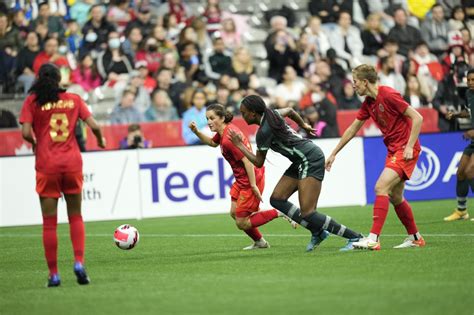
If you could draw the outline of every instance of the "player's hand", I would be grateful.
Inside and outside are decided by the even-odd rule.
[[[448,111],[448,112],[445,116],[445,117],[447,120],[451,120],[451,119],[455,118],[455,113],[452,111]]]
[[[103,137],[99,140],[101,141],[98,141],[98,145],[99,147],[104,149],[106,146],[106,141],[105,137]]]
[[[260,191],[256,185],[252,185],[251,188],[254,194],[261,202],[263,201]]]
[[[197,127],[196,123],[193,121],[189,124],[189,127],[193,133],[197,133],[198,130]]]
[[[242,136],[238,133],[231,129],[229,129],[229,135],[230,139],[234,145],[238,146],[239,145],[242,143]]]
[[[34,139],[34,142],[32,144],[32,150],[34,154],[36,151],[36,145],[37,147],[36,139]]]
[[[404,150],[403,155],[404,160],[412,160],[413,158],[413,148],[406,146]]]
[[[335,155],[332,154],[326,159],[325,166],[326,171],[330,171],[331,168],[333,163],[335,160]]]
[[[305,124],[300,127],[305,130],[308,135],[311,135],[316,136],[316,130],[309,124],[307,123],[303,123]]]
[[[473,129],[466,131],[463,135],[464,138],[468,140],[473,140],[474,138],[474,129]]]

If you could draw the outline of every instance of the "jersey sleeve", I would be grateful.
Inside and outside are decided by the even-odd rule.
[[[398,92],[393,92],[391,93],[387,93],[385,100],[392,108],[401,114],[403,114],[410,105],[406,102]]]
[[[273,138],[273,134],[270,127],[267,123],[259,129],[257,133],[256,138],[257,149],[260,151],[268,151],[270,148]]]
[[[214,136],[212,137],[212,141],[217,144],[220,144],[221,142],[221,138],[220,134],[216,132]]]
[[[356,119],[362,121],[366,120],[370,118],[370,116],[368,108],[368,104],[366,100],[362,103],[361,107],[358,112],[357,115]]]
[[[34,97],[33,95],[29,95],[25,100],[22,107],[20,115],[19,121],[21,124],[26,123],[32,123],[33,121]]]
[[[79,118],[84,121],[92,115],[90,111],[85,103],[82,98],[78,97],[75,99],[77,100],[75,101],[79,103]]]

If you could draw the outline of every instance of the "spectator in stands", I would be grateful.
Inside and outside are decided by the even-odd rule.
[[[431,52],[438,56],[439,56],[445,52],[448,46],[448,37],[449,25],[445,18],[443,7],[439,4],[435,4],[431,10],[431,17],[426,18],[421,25],[420,31],[423,39],[428,45]]]
[[[381,19],[380,15],[376,14],[370,14],[367,19],[364,29],[361,33],[361,37],[363,44],[363,55],[368,56],[371,61],[372,65],[375,65],[377,58],[383,57],[387,54],[383,47],[387,37],[384,33],[382,29]]]
[[[238,78],[239,86],[244,89],[248,88],[249,83],[252,75],[255,75],[255,70],[252,59],[248,50],[246,47],[243,46],[236,49],[232,58],[232,67],[233,71],[231,76]]]
[[[145,139],[143,133],[139,124],[133,123],[135,124],[130,124],[127,129],[128,131],[127,136],[121,140],[119,144],[121,150],[122,149],[129,149],[150,148],[151,146],[151,141]]]
[[[215,32],[221,29],[221,21],[222,13],[223,13],[220,7],[219,0],[207,0],[207,3],[204,11],[202,15],[206,20],[207,28],[209,35],[211,35]]]
[[[184,22],[180,24],[178,23],[176,15],[171,13],[166,13],[163,17],[163,27],[165,28],[167,35],[167,39],[174,43],[175,44],[177,43],[179,39],[179,35],[185,26]]]
[[[11,111],[6,109],[0,108],[0,129],[9,128],[18,128],[18,124],[17,120],[15,116]]]
[[[145,42],[143,49],[138,50],[135,56],[135,60],[145,62],[147,66],[149,72],[153,74],[159,69],[162,56],[162,54],[159,50],[158,45],[158,41],[153,37],[149,37]]]
[[[15,57],[19,51],[23,46],[19,31],[15,28],[12,27],[12,24],[6,14],[0,13],[0,51],[5,51],[8,56]]]
[[[351,24],[351,17],[349,13],[345,11],[339,13],[338,23],[330,34],[330,41],[332,48],[334,48],[338,56],[348,61],[351,67],[354,67],[358,65],[362,62],[362,58],[363,44],[360,33],[359,29]]]
[[[105,9],[102,4],[96,4],[91,7],[90,12],[90,19],[87,21],[82,29],[82,33],[84,37],[84,40],[80,52],[81,55],[92,51],[92,57],[96,57],[99,52],[106,49],[109,33],[114,32],[115,28],[112,24],[107,21],[104,15]]]
[[[181,66],[185,69],[185,76],[187,82],[191,82],[198,79],[199,75],[201,75],[200,66],[199,54],[198,49],[195,43],[190,41],[182,43],[182,49],[179,62]]]
[[[107,83],[107,86],[112,87],[117,83],[123,87],[128,80],[129,74],[133,69],[133,62],[131,57],[123,53],[121,46],[119,35],[117,32],[110,32],[108,37],[107,48],[98,55],[97,60],[97,67],[102,80]]]
[[[152,33],[154,26],[151,19],[151,8],[145,5],[141,5],[138,10],[136,19],[133,20],[129,23],[128,23],[125,29],[125,33],[128,33],[130,29],[137,27],[140,29],[142,34],[143,38],[148,38]]]
[[[153,28],[151,36],[147,39],[147,43],[150,39],[155,39],[157,47],[156,51],[161,55],[162,55],[168,51],[172,50],[176,50],[174,44],[168,37],[166,29],[161,25],[157,24]]]
[[[141,112],[135,107],[135,94],[133,90],[124,90],[123,94],[120,102],[113,110],[110,117],[110,124],[125,124],[138,123],[144,121],[143,116]]]
[[[143,114],[149,107],[151,103],[150,95],[147,90],[144,86],[144,79],[138,70],[133,70],[135,71],[130,72],[130,77],[127,85],[126,86],[127,89],[134,91],[135,95],[135,101],[134,99],[135,108],[138,109]],[[123,90],[121,91],[117,88],[120,96]]]
[[[418,43],[422,42],[422,37],[420,31],[416,28],[412,26],[407,24],[407,13],[403,8],[399,8],[394,11],[395,26],[389,30],[388,38],[392,39],[399,44],[399,53],[406,57],[408,56],[409,51],[414,49]]]
[[[388,86],[396,90],[403,95],[405,91],[406,87],[406,83],[404,77],[399,73],[395,72],[395,62],[393,57],[386,56],[380,59],[381,66],[381,70],[379,74],[379,80],[381,85]]]
[[[58,39],[54,37],[48,37],[45,42],[43,51],[40,51],[35,58],[33,65],[33,70],[35,74],[37,74],[41,66],[46,63],[52,63],[56,65],[60,68],[64,67],[70,69],[68,61],[64,56],[60,54],[58,50],[59,44]]]
[[[78,23],[75,20],[71,19],[67,21],[67,24],[65,32],[65,41],[67,45],[68,49],[72,54],[76,55],[76,53],[79,49],[82,39],[82,34],[80,34],[80,31]]]
[[[472,33],[466,28],[464,28],[460,30],[462,38],[463,44],[463,46],[465,53],[469,55],[470,54],[473,52],[474,52],[474,43],[472,39]]]
[[[384,52],[382,52],[380,57],[386,56],[390,56],[394,58],[395,66],[395,71],[398,73],[402,73],[402,68],[404,63],[406,59],[406,57],[398,53],[399,47],[398,42],[394,39],[390,38],[386,38],[386,39],[383,46]]]
[[[72,6],[70,8],[69,12],[70,18],[76,20],[80,27],[82,28],[89,18],[90,8],[97,2],[94,0],[76,0]]]
[[[197,35],[195,29],[190,26],[185,26],[181,31],[179,35],[178,41],[176,45],[177,50],[180,55],[181,55],[182,51],[184,48],[184,44],[188,42],[191,42],[195,44],[197,49],[198,55],[202,55],[198,45],[197,44]]]
[[[312,16],[309,18],[308,25],[303,30],[308,34],[308,44],[315,44],[317,53],[322,57],[325,57],[327,50],[331,47],[328,36],[325,31],[321,27],[321,18],[318,16]]]
[[[297,71],[299,76],[306,76],[310,65],[320,58],[320,53],[319,53],[317,44],[314,40],[310,41],[310,37],[307,32],[302,32],[299,39],[297,43],[297,50],[299,54],[299,61]]]
[[[48,31],[49,36],[60,38],[64,37],[64,27],[61,18],[58,16],[53,15],[50,7],[49,3],[45,1],[46,2],[41,2],[38,6],[38,17],[32,21],[30,25],[31,29],[35,29],[38,23],[44,23],[47,25]]]
[[[171,100],[173,105],[177,108],[178,114],[181,117],[183,113],[188,107],[186,107],[182,99],[182,95],[188,86],[188,85],[180,81],[172,82],[173,78],[173,72],[170,68],[163,67],[159,69],[159,70],[156,76],[157,82],[157,88],[158,88],[167,92]]]
[[[151,104],[144,114],[146,121],[153,122],[161,122],[178,120],[179,118],[176,108],[173,105],[171,100],[165,90],[156,89],[152,92],[151,97],[152,100]]]
[[[338,75],[340,74],[333,73],[329,65],[326,60],[320,60],[315,63],[315,68],[314,73],[318,76],[320,80],[319,84],[323,86],[328,93],[327,97],[332,101],[330,102],[336,103],[336,100],[341,97],[343,89],[343,85],[342,83],[345,78]]]
[[[38,22],[36,26],[33,30],[34,31],[39,35],[40,39],[40,46],[43,47],[46,40],[49,37],[48,32],[47,24],[43,22]]]
[[[26,37],[30,30],[29,23],[29,21],[25,18],[25,14],[23,9],[16,9],[13,14],[12,27],[18,31],[22,40],[26,39]]]
[[[155,12],[154,11],[155,16],[163,16],[168,13],[174,15],[178,24],[182,23],[186,23],[192,16],[192,12],[188,6],[181,0],[169,0],[169,1],[162,3]]]
[[[354,88],[351,81],[347,79],[343,81],[343,97],[337,100],[338,106],[338,110],[358,110],[361,106],[362,102],[356,94],[354,90]]]
[[[140,60],[135,63],[135,69],[140,72],[140,76],[144,81],[143,86],[150,95],[152,91],[156,88],[157,84],[156,80],[151,76],[150,77],[150,72],[148,66],[147,61],[143,60]]]
[[[452,12],[451,17],[448,22],[449,24],[449,29],[452,30],[460,30],[465,28],[468,29],[471,34],[473,34],[474,32],[474,21],[470,20],[466,18],[465,8],[463,6],[459,5],[453,8]]]
[[[127,24],[131,22],[134,16],[133,16],[130,7],[129,9],[130,0],[112,0],[107,11],[107,21],[115,26],[119,34],[123,34]]]
[[[218,80],[222,74],[226,74],[231,75],[233,71],[232,64],[232,60],[228,53],[225,50],[225,45],[222,39],[219,35],[219,33],[214,33],[213,38],[213,52],[206,53],[204,56],[204,63],[206,75],[209,78],[213,80]]]
[[[235,116],[241,115],[238,108],[237,103],[231,96],[230,90],[227,87],[220,85],[217,88],[216,94],[216,98],[215,102],[222,105],[226,108],[226,110],[230,112]]]
[[[331,23],[335,23],[340,9],[337,1],[333,0],[310,0],[308,4],[308,10],[312,16],[318,16],[323,24]]]
[[[326,122],[320,120],[319,114],[315,106],[312,105],[305,108],[302,112],[302,117],[306,123],[310,124],[313,128],[315,130],[314,135],[308,133],[303,129],[298,130],[299,134],[306,138],[314,139],[317,138],[326,138],[330,136],[328,133],[326,128],[327,126]]]
[[[282,108],[287,107],[289,102],[299,103],[299,102],[306,91],[306,86],[303,81],[297,79],[297,74],[294,68],[290,66],[286,66],[284,71],[282,83],[278,84],[274,92],[275,104],[276,108]]]
[[[339,130],[337,120],[337,108],[335,104],[328,98],[328,91],[326,85],[319,85],[313,93],[312,96],[313,104],[316,108],[318,112],[320,120],[326,123],[325,132],[325,137],[339,137]]]
[[[444,75],[449,74],[452,70],[453,65],[458,61],[467,61],[468,58],[464,48],[464,44],[461,32],[459,31],[450,31],[449,34],[449,47],[446,52],[441,61],[443,68]]]
[[[413,108],[427,107],[429,104],[428,100],[426,96],[423,92],[419,81],[417,77],[413,75],[409,75],[407,79],[407,84],[404,96],[405,101],[409,103]]]
[[[196,89],[192,96],[192,106],[183,113],[182,124],[182,135],[184,140],[186,144],[200,144],[199,138],[193,133],[189,127],[189,124],[193,121],[197,124],[197,129],[206,134],[209,134],[206,116],[206,110],[207,96],[203,89]]]
[[[97,94],[93,92],[101,86],[101,78],[99,74],[96,66],[90,54],[85,54],[81,59],[78,66],[72,73],[72,84],[67,91],[75,93],[81,96],[85,101],[89,101],[90,104],[95,104],[98,100]]]
[[[229,17],[222,20],[222,26],[219,32],[224,42],[226,49],[232,52],[234,50],[242,45],[242,36],[239,30],[237,29],[236,24],[233,18]]]
[[[298,67],[299,61],[299,54],[294,40],[292,36],[287,31],[283,30],[279,30],[270,35],[269,41],[265,43],[267,51],[267,58],[269,61],[269,69],[268,76],[278,82],[281,82],[283,73],[285,69],[285,67],[289,66]]]
[[[135,58],[137,53],[141,47],[142,39],[143,41],[143,36],[140,28],[138,27],[133,27],[128,29],[128,32],[125,33],[126,38],[122,44],[122,49],[124,53],[132,58],[132,60],[136,60]]]
[[[423,81],[422,85],[429,87],[430,95],[434,95],[439,81],[442,79],[443,75],[442,67],[437,58],[434,54],[430,53],[427,43],[421,42],[417,44],[413,55],[413,59],[416,63],[417,71],[416,69],[416,74],[420,81]]]
[[[25,96],[33,83],[35,78],[35,74],[33,68],[34,61],[40,50],[39,41],[39,37],[34,31],[29,32],[26,38],[25,47],[21,49],[17,57],[16,64],[16,74],[18,82],[22,84]]]
[[[213,43],[208,33],[206,26],[206,22],[204,18],[202,17],[195,17],[192,22],[191,25],[194,30],[196,34],[196,42],[199,48],[199,51],[203,54],[212,49],[213,45]]]

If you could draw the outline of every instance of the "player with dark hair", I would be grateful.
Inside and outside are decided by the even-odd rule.
[[[264,187],[264,167],[256,168],[252,164],[232,143],[229,136],[229,132],[232,131],[240,135],[245,146],[251,150],[251,146],[248,140],[243,134],[238,127],[231,123],[233,115],[220,104],[211,104],[206,109],[206,116],[210,130],[217,133],[212,138],[199,131],[195,122],[191,122],[189,126],[192,131],[196,134],[203,143],[215,148],[220,145],[223,157],[228,161],[233,171],[235,179],[230,192],[231,198],[231,207],[230,214],[235,221],[238,228],[244,231],[247,235],[253,239],[254,243],[243,250],[247,250],[261,248],[268,248],[269,244],[262,236],[257,227],[266,223],[274,219],[280,215],[278,211],[274,209],[263,211],[259,211],[259,206]]]
[[[307,247],[307,251],[311,251],[323,241],[331,233],[341,236],[349,240],[344,249],[352,249],[352,242],[359,240],[362,235],[337,222],[330,217],[316,211],[318,201],[324,175],[324,155],[320,148],[310,140],[303,138],[285,123],[284,117],[289,117],[308,133],[314,133],[313,128],[308,124],[291,108],[284,108],[276,110],[269,109],[261,97],[256,95],[251,95],[244,98],[241,103],[240,110],[244,119],[249,125],[254,124],[260,125],[256,136],[257,148],[255,155],[243,141],[242,136],[235,132],[229,131],[232,141],[251,163],[258,167],[263,166],[267,153],[270,148],[288,158],[292,163],[286,171],[274,189],[270,198],[270,204],[299,224],[311,231],[312,235],[311,241]],[[288,201],[289,197],[298,190],[300,208]]]
[[[467,198],[469,191],[469,185],[473,191],[474,189],[474,116],[472,112],[474,105],[474,68],[467,71],[467,81],[468,89],[466,93],[467,108],[458,113],[448,112],[446,117],[448,120],[456,118],[471,118],[471,129],[467,130],[463,135],[465,139],[470,139],[471,143],[464,149],[463,154],[459,163],[457,173],[456,191],[457,199],[457,207],[452,214],[444,218],[444,221],[467,220],[469,216],[467,208]]]
[[[409,105],[397,91],[387,86],[379,86],[377,82],[377,74],[374,67],[363,64],[356,67],[353,71],[353,82],[354,88],[358,95],[367,97],[358,113],[357,117],[351,125],[344,133],[336,147],[326,161],[326,170],[330,170],[337,154],[356,134],[367,119],[372,118],[381,131],[384,137],[384,142],[388,150],[385,166],[375,186],[375,192],[376,196],[373,209],[373,224],[369,236],[353,244],[355,248],[379,250],[380,246],[379,238],[389,209],[389,202],[393,204],[398,217],[408,232],[408,236],[403,243],[394,248],[422,247],[426,244],[418,231],[410,205],[403,197],[405,181],[409,179],[415,167],[421,148],[418,138],[420,132],[423,119],[421,115]]]
[[[83,175],[82,170],[82,159],[74,131],[78,119],[83,120],[92,130],[100,147],[105,148],[105,142],[100,129],[81,97],[75,94],[67,93],[60,86],[60,71],[55,65],[48,63],[41,66],[36,80],[30,89],[21,111],[20,120],[23,138],[32,144],[36,159],[35,167],[36,171],[36,190],[39,195],[43,219],[43,244],[47,263],[49,270],[48,287],[55,287],[60,285],[60,279],[57,266],[57,208],[58,200],[63,192],[66,201],[70,228],[70,235],[74,252],[75,263],[74,268],[78,283],[82,285],[90,282],[84,267],[85,233],[81,210]]]

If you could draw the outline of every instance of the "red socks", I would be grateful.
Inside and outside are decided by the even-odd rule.
[[[259,231],[256,227],[251,228],[243,231],[252,239],[252,240],[257,241],[261,239],[262,237],[261,233]]]
[[[50,276],[54,274],[58,273],[57,262],[57,250],[58,246],[57,235],[57,216],[56,215],[52,216],[43,216],[43,243],[45,254],[46,259],[49,270]]]
[[[81,214],[77,215],[72,215],[68,217],[69,221],[70,229],[70,236],[74,252],[75,262],[84,263],[85,234],[85,230],[83,220]]]
[[[405,199],[401,204],[395,206],[395,210],[400,220],[405,227],[408,233],[408,234],[413,235],[411,234],[416,234],[418,231],[414,218],[412,210],[409,204]]]
[[[377,195],[375,199],[373,210],[373,224],[370,233],[377,234],[375,235],[380,235],[387,216],[389,208],[389,197],[387,196],[381,195]]]
[[[252,215],[251,215],[249,219],[252,226],[253,227],[257,227],[267,223],[268,222],[278,217],[278,213],[277,210],[273,209],[269,210],[256,212]]]

